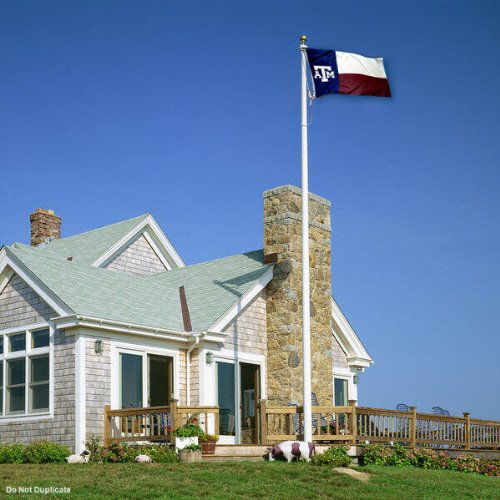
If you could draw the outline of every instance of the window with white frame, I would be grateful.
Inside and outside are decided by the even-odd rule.
[[[334,377],[334,406],[346,406],[348,403],[348,381],[346,378]]]
[[[34,330],[18,331],[14,333],[0,334],[0,415],[8,417],[38,414],[49,412],[50,400],[50,328],[43,328]]]

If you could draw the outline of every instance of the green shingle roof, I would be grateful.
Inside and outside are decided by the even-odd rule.
[[[89,264],[100,256],[95,247],[106,250],[138,223],[140,217],[101,229],[105,243],[94,236],[98,230],[51,243],[45,247],[37,248],[13,245],[7,249],[62,300],[74,314],[179,331],[184,331],[179,295],[179,286],[185,287],[192,325],[194,331],[206,330],[213,324],[272,266],[263,264],[263,251],[259,250],[207,262],[149,276],[133,276],[109,270],[93,267]],[[73,255],[73,262],[67,262],[67,255]]]
[[[37,247],[36,251],[48,256],[62,257],[66,260],[67,256],[72,256],[74,262],[90,265],[95,261],[138,224],[148,217],[148,213],[140,216],[76,235],[59,240],[54,240],[50,244],[39,247]]]

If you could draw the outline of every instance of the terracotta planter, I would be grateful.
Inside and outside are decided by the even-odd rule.
[[[188,463],[201,462],[202,460],[202,454],[201,450],[194,450],[196,451],[189,450],[183,449],[185,450],[180,450],[179,455],[181,464],[182,463]]]
[[[202,450],[202,454],[207,455],[213,455],[215,454],[216,442],[212,442],[202,442],[201,444]]]

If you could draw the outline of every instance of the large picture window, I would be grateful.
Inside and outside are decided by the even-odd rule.
[[[0,416],[6,417],[41,414],[50,412],[50,328],[40,328],[31,330],[0,334]]]

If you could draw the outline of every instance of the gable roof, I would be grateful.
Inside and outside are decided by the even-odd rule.
[[[363,368],[369,367],[373,362],[373,360],[366,349],[344,314],[333,297],[332,298],[332,317],[333,319],[332,332],[337,341],[347,356],[347,361],[349,366]]]
[[[53,240],[48,244],[37,247],[36,251],[45,256],[52,257],[61,257],[65,259],[69,256],[72,256],[75,263],[90,265],[94,262],[118,241],[149,216],[149,214],[145,214],[140,216],[89,231],[58,240]],[[25,246],[31,250],[32,247]]]
[[[269,271],[273,266],[263,264],[263,250],[237,255],[148,276],[133,276],[87,265],[90,259],[89,255],[68,262],[65,251],[46,252],[47,247],[35,248],[17,245],[6,248],[7,253],[24,266],[53,292],[75,315],[92,317],[149,327],[184,331],[179,295],[179,286],[184,285],[194,332],[207,330]]]

